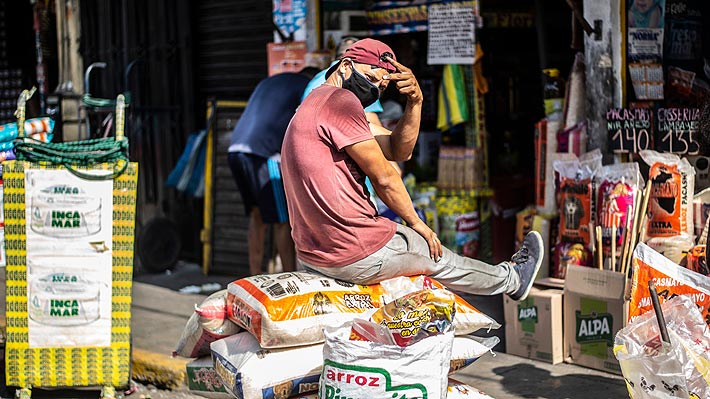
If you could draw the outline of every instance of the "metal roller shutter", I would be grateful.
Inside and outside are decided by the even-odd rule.
[[[260,1],[210,0],[200,2],[196,5],[197,45],[194,50],[197,69],[197,89],[203,105],[209,99],[246,101],[257,84],[268,75],[266,44],[273,41],[272,2]],[[206,204],[203,259],[203,270],[210,273],[248,275],[248,257],[247,234],[249,219],[244,212],[242,200],[232,177],[226,157],[232,130],[244,109],[233,101],[217,101],[212,134],[211,183]]]
[[[248,257],[247,232],[249,221],[249,216],[245,214],[241,197],[233,178],[227,162],[227,152],[230,142],[231,133],[243,110],[244,102],[216,101],[214,109],[214,117],[209,135],[208,145],[211,150],[208,175],[206,176],[205,219],[203,258],[203,271],[222,274],[247,275],[249,270]]]
[[[198,89],[203,99],[210,98],[246,100],[258,82],[267,76],[267,64],[266,49],[267,43],[273,41],[272,2],[260,0],[214,0],[206,1],[202,0],[197,7],[197,14],[198,45],[195,49],[196,61],[198,65]]]

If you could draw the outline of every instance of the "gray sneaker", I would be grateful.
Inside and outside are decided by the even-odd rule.
[[[520,281],[520,288],[516,291],[508,296],[515,301],[522,301],[527,297],[539,270],[542,263],[544,246],[542,238],[538,232],[532,231],[527,234],[519,251],[512,256],[511,260],[514,264],[513,269],[518,273]]]

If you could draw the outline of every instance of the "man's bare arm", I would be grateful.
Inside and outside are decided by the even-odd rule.
[[[390,58],[387,59],[397,69],[397,73],[392,73],[384,76],[384,79],[390,80],[397,88],[399,92],[407,97],[407,102],[403,114],[389,138],[392,158],[387,158],[396,161],[405,161],[411,158],[414,147],[416,144],[420,128],[423,97],[422,93],[415,76],[409,68]]]
[[[436,235],[418,216],[413,206],[412,202],[400,177],[385,158],[378,144],[373,140],[367,140],[346,147],[345,150],[369,178],[379,198],[393,211],[398,215],[413,229],[428,241],[430,249],[430,255],[436,262],[442,255],[441,244]]]
[[[368,122],[372,125],[374,125],[382,127],[382,122],[381,122],[377,113],[373,112],[365,112],[365,115]]]

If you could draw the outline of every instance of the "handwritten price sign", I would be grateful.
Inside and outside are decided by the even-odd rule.
[[[653,148],[652,121],[653,114],[651,109],[641,108],[628,109],[621,108],[617,109],[611,109],[606,113],[607,127],[611,149],[616,153],[637,153],[644,150]]]
[[[656,117],[657,124],[656,128],[657,136],[657,151],[666,152],[682,155],[698,155],[701,149],[699,144],[695,139],[699,128],[700,110],[696,108],[659,108]]]

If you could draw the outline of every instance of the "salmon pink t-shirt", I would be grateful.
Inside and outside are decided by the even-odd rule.
[[[370,130],[361,104],[354,94],[347,90],[327,85],[323,85],[313,91],[299,107],[289,125],[282,145],[281,160],[283,180],[292,231],[298,258],[307,263],[321,267],[337,267],[344,266],[365,258],[380,249],[394,236],[396,229],[394,222],[378,215],[365,184],[365,176],[361,169],[344,150],[346,146],[374,138]]]

